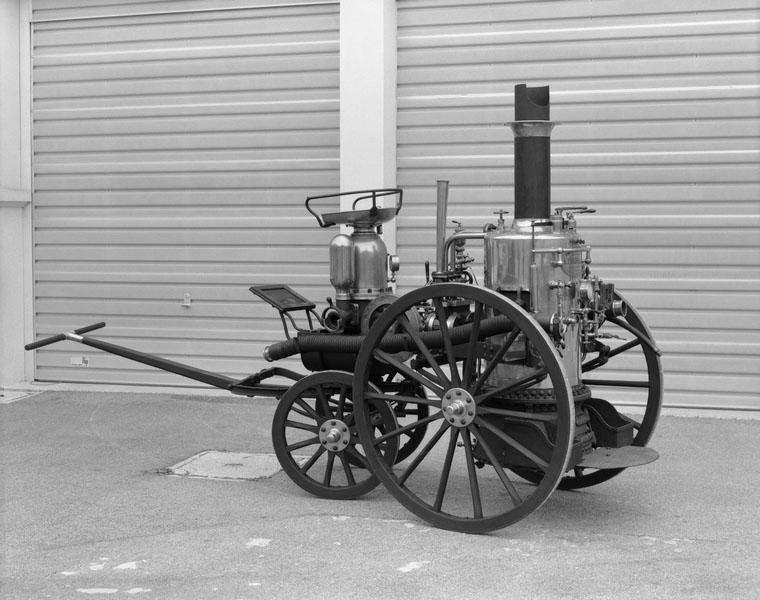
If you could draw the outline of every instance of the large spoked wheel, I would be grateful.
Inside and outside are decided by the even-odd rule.
[[[605,347],[585,358],[582,366],[583,382],[592,389],[592,397],[605,399],[613,402],[618,399],[627,404],[644,405],[644,414],[642,418],[625,417],[633,422],[635,434],[633,446],[646,446],[652,435],[661,411],[663,391],[663,377],[659,353],[654,344],[651,332],[635,308],[616,292],[615,300],[626,302],[627,310],[626,316],[607,319],[599,332],[610,337],[604,338]],[[578,489],[595,485],[607,481],[622,472],[624,468],[608,469],[591,469],[575,468],[573,473],[563,478],[559,485],[560,489]]]
[[[272,438],[276,455],[283,469],[298,486],[316,496],[333,499],[349,499],[358,497],[374,489],[380,483],[372,474],[358,438],[354,416],[353,387],[353,375],[342,371],[325,371],[306,376],[291,386],[281,398],[275,412],[272,428]],[[383,402],[368,400],[368,424],[379,436],[395,429],[395,418],[392,410]],[[394,462],[398,449],[398,440],[391,439],[377,447],[378,460]],[[378,388],[368,383],[369,390],[378,394]]]
[[[572,394],[554,345],[539,325],[519,306],[493,291],[465,284],[439,284],[418,289],[400,298],[383,312],[366,336],[355,366],[354,396],[358,433],[372,470],[395,497],[412,512],[436,526],[457,531],[476,533],[493,530],[520,520],[542,505],[561,480],[571,453],[575,423]],[[370,390],[367,385],[375,363],[390,364],[402,376],[425,387],[427,396],[404,396]],[[371,424],[373,402],[404,403],[407,408],[424,407],[411,419],[382,434]],[[405,459],[394,466],[383,458],[383,445],[424,427],[427,434]],[[541,412],[524,412],[511,399],[526,389],[539,386],[553,398],[554,409]],[[529,485],[508,471],[514,461],[540,470],[544,475],[537,486]],[[407,311],[420,311],[429,331],[420,332],[419,324],[410,323]],[[412,355],[402,362],[392,355],[402,347]]]

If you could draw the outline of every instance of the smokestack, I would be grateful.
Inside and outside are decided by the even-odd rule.
[[[548,219],[551,214],[550,185],[550,133],[554,124],[550,120],[549,86],[528,88],[525,84],[515,85],[515,121],[510,124],[515,136],[514,145],[514,171],[515,219]]]

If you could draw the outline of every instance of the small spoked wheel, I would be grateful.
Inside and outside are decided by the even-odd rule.
[[[540,507],[556,487],[566,468],[572,449],[575,420],[571,389],[555,347],[541,327],[518,305],[495,292],[470,285],[441,283],[418,289],[400,298],[380,315],[366,337],[357,358],[353,389],[358,432],[370,467],[394,497],[415,514],[440,528],[475,533],[496,529],[518,521]],[[373,391],[367,384],[376,365],[391,365],[401,377],[417,382],[427,393],[412,395]],[[378,401],[392,406],[402,402],[410,417],[383,433],[372,425],[372,413]],[[383,446],[389,442],[407,439],[409,432],[425,431],[424,438],[409,447],[408,455],[395,465],[384,459]],[[543,475],[538,485],[530,485],[509,471],[516,464],[540,470]],[[524,398],[540,387],[539,397],[546,399],[539,410],[526,409]],[[412,323],[407,312],[416,310],[422,318]]]
[[[372,474],[358,438],[354,416],[353,389],[353,375],[342,371],[325,371],[306,376],[298,381],[283,394],[276,408],[272,428],[273,447],[283,469],[293,481],[303,489],[316,496],[333,499],[349,499],[358,497],[374,489],[379,482]],[[368,409],[369,425],[380,435],[395,429],[395,417],[391,408],[382,402],[372,401]],[[379,460],[394,461],[398,450],[398,442],[394,439],[378,448]],[[378,388],[368,383],[371,392],[378,392]]]
[[[646,446],[652,435],[661,411],[663,391],[663,378],[659,352],[654,345],[652,334],[639,313],[617,292],[615,300],[624,302],[627,307],[626,316],[607,319],[600,330],[605,343],[597,352],[587,355],[582,365],[583,382],[592,390],[592,397],[613,401],[617,399],[628,404],[644,407],[643,417],[625,417],[633,422],[634,432],[633,446]],[[559,485],[560,489],[578,489],[595,485],[607,481],[622,472],[624,468],[606,469],[593,469],[575,468],[573,472],[562,479]]]

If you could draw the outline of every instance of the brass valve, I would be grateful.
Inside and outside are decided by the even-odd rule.
[[[504,209],[500,209],[496,211],[493,211],[493,215],[494,214],[499,216],[498,223],[499,228],[503,228],[505,224],[505,221],[503,215],[505,214],[509,214],[509,211],[503,210]]]

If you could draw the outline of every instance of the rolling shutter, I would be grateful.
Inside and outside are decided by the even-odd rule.
[[[339,180],[338,3],[257,2],[250,8],[227,9],[224,2],[92,2],[92,7],[49,1],[35,3],[33,30],[33,201],[36,334],[49,335],[104,319],[109,328],[94,335],[130,347],[233,376],[245,376],[266,365],[261,358],[263,346],[284,338],[278,314],[247,291],[252,283],[287,283],[308,298],[323,299],[329,291],[327,244],[332,233],[320,230],[302,205],[307,194],[337,190]],[[37,351],[37,380],[186,385],[191,381],[76,344],[64,343]]]
[[[435,179],[451,180],[449,217],[460,217],[467,227],[480,229],[497,208],[512,209],[512,134],[503,124],[513,119],[513,84],[551,85],[553,120],[560,122],[552,136],[552,198],[555,205],[589,204],[599,214],[579,216],[579,229],[593,248],[595,272],[617,285],[643,314],[664,353],[666,404],[760,409],[760,214],[760,48],[757,42],[760,19],[756,0],[641,2],[573,0],[562,2],[505,2],[400,0],[398,22],[398,184],[407,191],[397,236],[407,286],[422,284],[422,269],[412,266],[434,257]]]

